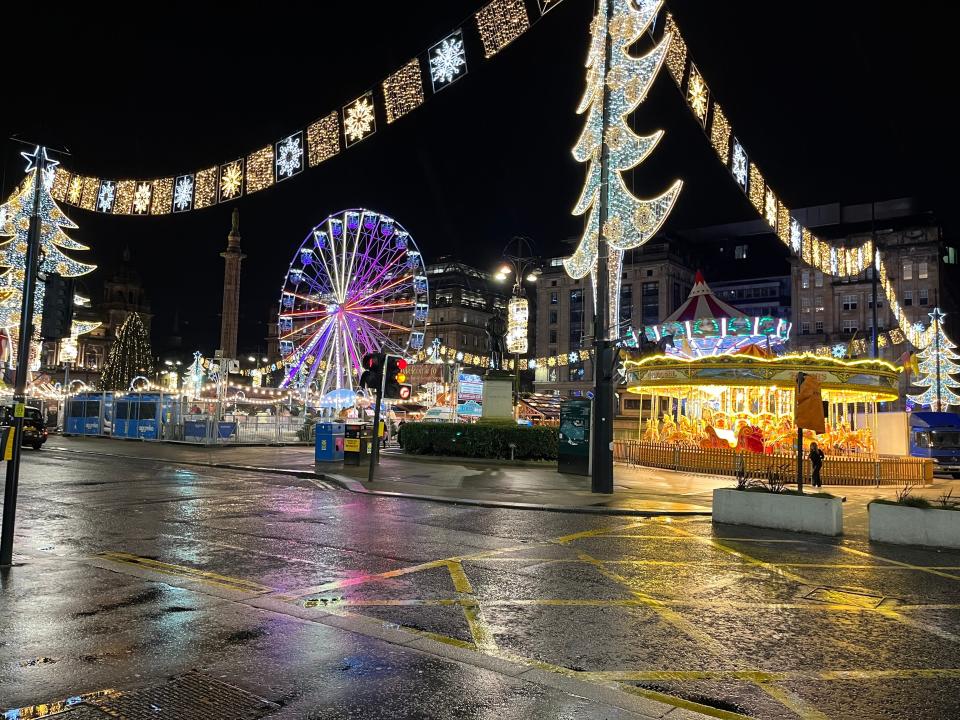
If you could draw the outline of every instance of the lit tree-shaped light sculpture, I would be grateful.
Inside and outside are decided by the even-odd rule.
[[[931,327],[933,336],[930,344],[918,353],[920,377],[912,383],[926,389],[920,394],[907,396],[914,402],[920,405],[931,407],[933,411],[944,412],[952,405],[960,405],[960,396],[954,390],[960,387],[960,382],[950,375],[960,373],[960,365],[956,361],[960,356],[954,351],[956,346],[945,333],[942,326],[942,320],[945,315],[939,308],[935,308],[929,315],[932,321]]]
[[[638,199],[625,185],[622,174],[643,162],[661,139],[663,130],[648,136],[637,135],[628,125],[627,118],[641,103],[662,67],[671,38],[669,33],[647,54],[637,58],[627,50],[646,31],[663,3],[659,0],[601,0],[591,26],[591,41],[587,62],[587,87],[576,112],[587,114],[585,127],[573,150],[574,159],[589,163],[585,185],[573,212],[576,216],[588,213],[586,226],[577,251],[563,262],[568,275],[578,280],[590,273],[596,298],[599,235],[601,228],[609,250],[609,328],[615,328],[618,324],[621,271],[624,251],[641,246],[653,236],[668,216],[681,190],[682,181],[678,180],[663,194],[651,199]],[[607,68],[607,47],[610,42],[610,62]],[[608,4],[613,6],[612,19],[608,15]]]
[[[5,203],[0,206],[0,237],[8,238],[0,241],[0,265],[4,269],[0,280],[0,304],[0,328],[6,328],[11,340],[12,356],[17,348],[30,221],[34,205],[34,185],[39,170],[35,165],[40,149],[33,155],[23,153],[31,165],[24,180]],[[66,255],[62,250],[88,250],[88,247],[71,239],[64,231],[79,227],[65,215],[50,194],[56,163],[47,160],[40,189],[40,206],[41,228],[40,237],[41,271],[60,274],[65,277],[77,277],[92,272],[97,266],[76,261]],[[40,327],[45,285],[39,281],[36,286],[33,324],[38,333]],[[35,362],[39,359],[39,353],[34,350]]]
[[[128,390],[132,379],[139,375],[149,376],[152,371],[152,356],[150,338],[139,314],[135,312],[126,317],[117,334],[101,376],[101,390]]]

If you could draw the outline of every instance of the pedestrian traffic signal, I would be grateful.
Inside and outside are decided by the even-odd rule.
[[[72,278],[66,278],[56,273],[48,273],[45,282],[45,290],[42,310],[41,335],[41,340],[58,340],[70,337],[72,332],[73,307],[74,299],[74,282]]]
[[[407,376],[405,372],[407,367],[407,361],[402,357],[395,355],[386,355],[386,362],[384,388],[384,397],[391,399],[399,399],[406,400],[411,397],[412,389],[412,385],[406,383]]]
[[[383,374],[385,355],[382,353],[366,353],[361,360],[361,374],[359,386],[375,390],[379,392],[382,386]]]

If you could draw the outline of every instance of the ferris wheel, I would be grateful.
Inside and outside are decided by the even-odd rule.
[[[311,230],[294,255],[283,284],[278,315],[279,348],[286,370],[281,387],[306,387],[314,383],[322,396],[335,390],[356,389],[362,355],[379,351],[405,355],[421,350],[424,340],[424,328],[428,312],[428,282],[422,257],[409,233],[392,218],[362,207],[333,214]]]

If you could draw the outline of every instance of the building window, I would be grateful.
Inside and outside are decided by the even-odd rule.
[[[901,276],[903,280],[912,280],[912,261],[907,260],[902,262],[902,276]]]
[[[854,319],[846,319],[842,321],[842,325],[841,329],[842,333],[847,334],[852,334],[857,332],[858,328],[858,321]]]
[[[913,295],[912,291],[904,291],[903,296],[903,306],[912,306],[913,302]]]
[[[658,282],[644,282],[642,285],[642,323],[645,325],[653,325],[659,323],[659,286]]]
[[[927,288],[919,289],[918,304],[921,306],[927,306],[928,304],[929,294],[928,296],[929,291]]]
[[[550,343],[555,345],[557,342],[557,332],[554,328],[549,331],[549,341]]]
[[[556,324],[558,321],[558,314],[556,310],[551,310],[549,313],[549,324]]]
[[[815,271],[815,287],[823,287],[823,279],[824,277],[822,271]]]
[[[801,323],[801,327],[800,334],[802,335],[806,335],[810,334],[810,323],[806,321]]]
[[[928,279],[928,262],[918,262],[918,279]]]
[[[825,310],[824,300],[822,295],[816,295],[814,299],[814,304],[815,312],[824,312]]]
[[[671,311],[676,309],[682,304],[683,300],[680,283],[675,281],[673,284],[673,300],[671,308]]]
[[[580,381],[584,380],[585,376],[585,372],[584,368],[582,364],[578,364],[576,365],[570,365],[568,371],[569,375],[569,379],[571,382],[576,381]]]
[[[801,311],[805,313],[810,313],[811,304],[809,296],[801,296]]]
[[[882,300],[878,300],[876,304],[876,305],[878,309],[882,309],[883,308],[883,304]],[[868,302],[868,308],[872,309],[873,307],[873,301],[871,298]]]
[[[551,280],[551,287],[556,287],[558,283],[557,284],[557,280]]]
[[[740,260],[747,259],[748,253],[748,245],[736,245],[734,253],[735,259]]]
[[[548,378],[549,382],[555,383],[559,381],[559,369],[556,367],[548,368]]]
[[[632,286],[628,284],[621,286],[620,297],[620,301],[619,318],[621,323],[629,323],[632,318],[632,307],[633,303],[632,296]]]
[[[570,316],[569,345],[570,349],[580,348],[582,342],[584,323],[584,314],[583,289],[571,290],[569,297],[570,303]]]
[[[810,285],[810,272],[807,270],[803,270],[801,273],[801,289],[809,289]]]
[[[822,320],[819,320],[815,321],[815,332],[818,334],[822,334],[824,329],[824,324]]]
[[[858,295],[844,295],[842,301],[842,310],[856,310],[858,306]]]
[[[550,304],[554,305],[558,304],[559,300],[559,293],[555,291],[550,293]]]
[[[652,277],[653,275],[653,269],[647,269],[646,272],[646,277]]]
[[[624,399],[623,406],[625,410],[641,410],[641,399]]]

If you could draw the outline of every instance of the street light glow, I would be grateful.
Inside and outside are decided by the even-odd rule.
[[[256,362],[256,358],[253,356],[248,356],[247,360],[250,362]]]
[[[502,281],[506,280],[506,276],[503,272],[498,272],[494,277],[494,279],[498,281]]]
[[[536,282],[538,278],[538,274],[532,272],[527,275],[526,280],[529,282]]]
[[[511,273],[512,269],[507,264],[503,264],[498,271],[499,274],[507,275]]]

